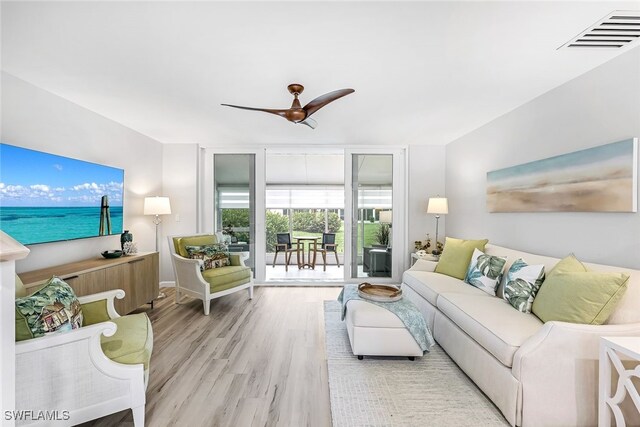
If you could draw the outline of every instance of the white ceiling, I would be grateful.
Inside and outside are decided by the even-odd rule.
[[[206,146],[235,144],[300,145],[367,144],[441,144],[449,142],[557,86],[613,58],[624,50],[556,50],[559,46],[613,10],[640,9],[640,1],[466,2],[153,2],[2,2],[2,70],[165,143],[199,143]],[[327,106],[312,116],[320,123],[316,130],[268,114],[221,107],[220,103],[275,108],[288,108],[292,99],[285,87],[295,81],[307,87],[301,97],[304,104],[319,95],[340,88],[354,87],[356,92]]]

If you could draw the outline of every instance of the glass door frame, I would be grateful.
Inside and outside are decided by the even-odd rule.
[[[350,147],[345,149],[344,155],[345,197],[345,208],[344,215],[345,219],[344,276],[345,283],[355,283],[362,282],[363,278],[351,278],[354,266],[353,249],[352,227],[357,225],[357,221],[354,222],[354,194],[353,181],[353,155],[379,154],[386,155],[392,155],[392,179],[393,183],[392,200],[392,245],[397,250],[392,250],[392,272],[391,277],[367,277],[367,281],[373,283],[402,283],[401,276],[406,266],[406,260],[407,232],[406,228],[407,220],[406,204],[407,200],[407,185],[406,148],[386,148]]]
[[[254,278],[256,282],[261,283],[265,281],[266,254],[264,249],[266,245],[265,222],[266,211],[264,210],[266,189],[265,183],[266,179],[265,168],[265,148],[205,148],[202,167],[203,173],[201,196],[202,204],[199,209],[203,214],[200,219],[200,232],[214,233],[217,220],[217,211],[215,205],[215,191],[214,184],[215,170],[214,154],[253,154],[255,159],[254,190],[255,227],[253,253],[255,269]]]

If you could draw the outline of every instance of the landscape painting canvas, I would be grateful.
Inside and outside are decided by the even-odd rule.
[[[111,228],[102,230],[102,234],[121,234],[123,227],[123,194],[124,170],[0,143],[0,229],[24,245],[100,236],[100,223],[105,224],[105,217],[109,217]],[[104,210],[105,215],[101,222],[101,204],[103,200],[108,203],[109,208]]]
[[[487,207],[489,212],[637,212],[637,137],[617,142],[524,164],[494,171],[487,173]]]

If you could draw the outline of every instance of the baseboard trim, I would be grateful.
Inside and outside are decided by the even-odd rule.
[[[161,281],[159,284],[159,286],[160,288],[175,287],[175,281]]]

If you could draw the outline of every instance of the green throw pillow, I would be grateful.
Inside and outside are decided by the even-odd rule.
[[[599,325],[604,323],[613,311],[626,290],[629,279],[628,274],[618,273],[580,272],[554,272],[544,282],[534,301],[533,308],[533,313],[544,322],[555,320],[574,323]]]
[[[446,237],[443,252],[435,269],[435,272],[443,274],[463,280],[465,277],[475,248],[483,252],[488,239],[478,240],[464,240]]]
[[[545,269],[544,265],[528,265],[522,258],[518,258],[511,266],[507,274],[506,283],[504,287],[504,299],[520,312],[527,313],[531,313],[533,303],[537,293],[545,277]]]
[[[543,288],[552,279],[554,275],[559,273],[588,272],[587,268],[576,258],[574,254],[570,254],[564,258],[557,263],[547,274],[546,272],[546,277],[541,286]],[[536,314],[537,309],[536,305],[538,304],[534,298],[531,311]],[[541,288],[537,291],[540,292]]]
[[[551,278],[554,274],[558,273],[577,272],[584,272],[588,271],[586,267],[576,258],[574,254],[570,254],[557,263],[547,274],[547,279]]]
[[[189,258],[194,259],[199,259],[203,261],[201,265],[201,271],[222,267],[230,265],[228,248],[226,244],[222,243],[199,246],[184,246]]]
[[[16,341],[44,336],[46,334],[68,331],[81,327],[83,318],[80,304],[73,290],[67,283],[56,277],[52,277],[45,286],[29,296],[22,298],[16,298],[15,302],[16,310]]]
[[[484,291],[491,295],[495,296],[497,287],[503,275],[503,271],[506,263],[506,258],[497,256],[488,255],[478,249],[474,249],[467,273],[464,281],[467,283]]]

